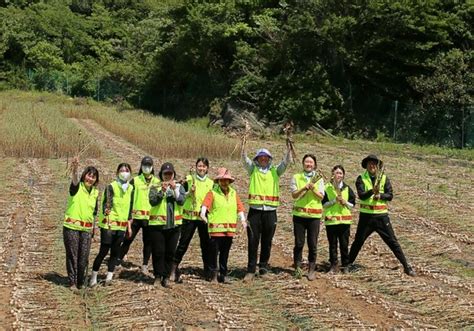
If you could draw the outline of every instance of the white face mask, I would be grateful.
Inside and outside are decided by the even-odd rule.
[[[119,174],[119,178],[123,181],[128,181],[130,177],[130,172],[120,172]]]
[[[147,175],[150,174],[153,168],[152,166],[143,166],[141,167],[143,174]]]

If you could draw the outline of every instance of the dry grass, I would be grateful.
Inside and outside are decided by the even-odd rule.
[[[230,158],[237,140],[226,138],[223,134],[211,133],[207,130],[161,117],[139,110],[122,111],[85,99],[73,99],[62,96],[42,93],[27,93],[19,91],[0,92],[0,101],[1,137],[0,150],[6,155],[20,157],[61,157],[74,155],[84,147],[89,145],[91,138],[85,134],[79,135],[79,129],[66,118],[92,119],[107,130],[119,136],[150,154],[159,156],[163,158],[184,158],[202,155],[212,158]],[[97,157],[101,151],[93,144],[87,148],[83,156]]]
[[[75,155],[86,146],[88,147],[83,154],[94,158],[100,155],[100,149],[90,144],[91,138],[84,134],[60,112],[60,103],[47,102],[40,96],[17,92],[0,93],[0,151],[7,156],[20,157],[57,158]]]
[[[62,106],[63,113],[68,117],[93,120],[109,131],[117,135],[151,154],[164,158],[187,158],[202,155],[212,158],[230,158],[237,141],[226,137],[222,134],[212,133],[207,130],[154,115],[144,111],[136,110],[119,111],[113,108],[94,103],[83,105],[76,105],[72,103]],[[239,157],[235,153],[233,157]]]

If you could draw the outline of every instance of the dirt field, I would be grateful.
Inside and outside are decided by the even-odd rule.
[[[0,232],[0,326],[6,329],[69,328],[158,328],[221,329],[288,328],[295,329],[326,328],[474,328],[474,242],[473,163],[422,156],[379,154],[387,164],[386,174],[391,178],[395,196],[390,206],[392,224],[403,248],[419,277],[407,277],[398,262],[379,237],[371,236],[360,253],[357,261],[361,271],[347,275],[326,273],[328,253],[325,229],[321,226],[318,249],[318,277],[314,282],[294,278],[292,268],[293,233],[290,212],[292,203],[289,192],[289,182],[292,174],[300,169],[299,161],[286,172],[281,181],[282,200],[271,259],[272,273],[249,284],[242,283],[247,260],[245,235],[235,238],[230,257],[232,284],[211,285],[200,277],[201,262],[198,241],[194,240],[182,264],[183,282],[170,289],[152,286],[151,274],[142,275],[139,268],[141,260],[141,234],[133,244],[128,258],[129,268],[119,268],[113,286],[82,290],[76,294],[67,288],[65,261],[62,237],[62,219],[66,202],[69,179],[65,176],[66,159],[24,159],[4,158],[0,160],[0,204],[0,224],[4,230]],[[91,120],[71,120],[95,139],[103,155],[100,159],[83,159],[80,166],[95,165],[100,171],[101,187],[113,179],[117,163],[127,161],[136,170],[142,157],[147,153],[109,132]],[[318,155],[318,163],[326,174],[335,163],[344,163],[347,181],[353,187],[363,157],[370,152],[379,152],[376,146],[362,146],[356,150],[343,145],[331,146],[315,142],[296,145],[300,158],[306,151]],[[211,177],[219,165],[229,167],[236,178],[235,187],[242,198],[246,196],[248,179],[238,160],[211,160]],[[284,142],[251,141],[249,153],[264,145],[274,153],[277,163],[283,155]],[[154,160],[175,162],[179,174],[184,175],[194,159],[163,160],[157,154]],[[90,265],[98,250],[99,243],[94,242],[90,258]],[[104,279],[106,269],[104,265],[99,276]],[[351,230],[351,242],[356,228],[356,221]]]

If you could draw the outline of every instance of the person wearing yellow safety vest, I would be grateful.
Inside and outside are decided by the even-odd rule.
[[[260,275],[264,275],[269,271],[269,267],[268,263],[270,258],[272,241],[276,229],[277,217],[276,210],[280,203],[279,183],[281,175],[282,176],[291,160],[290,150],[287,148],[286,156],[276,167],[272,163],[273,157],[268,150],[264,148],[258,150],[252,161],[247,156],[244,145],[242,145],[242,158],[244,166],[250,176],[249,190],[248,195],[249,210],[248,215],[249,231],[247,231],[248,243],[248,258],[247,273],[244,278],[245,282],[252,281],[255,275],[257,264],[258,247],[261,243],[260,260],[258,265]]]
[[[410,276],[416,276],[416,273],[408,263],[394,232],[388,214],[388,209],[387,202],[393,200],[393,193],[391,184],[388,178],[381,170],[382,161],[378,159],[376,155],[369,155],[362,160],[362,167],[367,170],[356,179],[356,187],[360,203],[360,215],[355,238],[351,246],[349,255],[350,271],[354,270],[353,262],[354,262],[365,241],[374,231],[378,233],[385,243],[386,243],[403,266],[405,273]],[[375,184],[377,180],[379,185]]]
[[[352,214],[351,210],[355,204],[355,195],[352,189],[344,182],[345,170],[342,165],[335,165],[332,170],[332,177],[330,182],[325,186],[325,195],[322,201],[324,210],[324,219],[329,248],[330,273],[336,273],[338,260],[337,253],[339,241],[341,260],[341,271],[346,274],[349,261],[349,251],[348,247],[350,232],[350,226],[352,223]]]
[[[117,179],[107,186],[103,196],[102,211],[99,222],[101,237],[100,247],[99,252],[94,261],[90,283],[91,288],[97,284],[97,276],[102,262],[110,250],[110,257],[108,263],[108,271],[106,277],[105,284],[110,286],[113,276],[120,252],[120,247],[127,232],[128,236],[131,232],[131,220],[130,216],[131,198],[133,187],[129,182],[131,175],[131,168],[129,164],[125,163],[120,163],[116,170]]]
[[[71,289],[83,287],[85,280],[85,276],[89,255],[91,243],[91,235],[93,227],[94,219],[97,214],[97,202],[99,192],[97,188],[99,181],[99,172],[95,167],[91,166],[86,167],[79,179],[77,170],[78,166],[78,161],[76,157],[72,164],[72,178],[69,190],[69,195],[63,225],[63,237],[66,254],[66,266],[68,277],[69,285]]]
[[[170,276],[171,268],[176,250],[180,234],[180,227],[182,223],[182,208],[185,198],[185,190],[179,183],[175,181],[176,175],[173,165],[167,162],[162,165],[159,173],[159,177],[161,181],[161,187],[151,187],[149,194],[149,201],[152,207],[150,211],[150,217],[147,229],[148,233],[148,237],[152,245],[152,259],[155,279],[154,286],[160,284],[164,287],[171,287]]]
[[[183,223],[181,227],[181,234],[171,270],[170,280],[173,281],[179,280],[179,272],[178,267],[181,262],[197,228],[199,234],[201,253],[203,264],[204,277],[207,278],[210,273],[208,258],[208,246],[209,238],[207,224],[200,219],[199,213],[202,202],[207,193],[212,190],[214,183],[208,176],[209,162],[207,158],[199,157],[195,164],[197,173],[188,175],[183,185],[186,192],[186,199],[183,208]]]
[[[305,235],[307,232],[309,270],[307,276],[310,281],[314,280],[316,276],[316,267],[317,247],[322,211],[322,205],[321,201],[324,196],[324,179],[316,174],[317,162],[316,157],[312,154],[305,154],[302,161],[303,167],[303,171],[294,175],[291,181],[290,188],[294,201],[292,213],[293,219],[295,242],[294,251],[294,266],[297,273],[301,269],[302,255],[305,239]]]
[[[148,270],[148,264],[151,254],[151,244],[147,237],[147,231],[144,231],[148,224],[151,206],[149,202],[149,192],[150,186],[156,186],[160,185],[160,180],[154,175],[153,160],[150,156],[146,156],[141,160],[140,169],[137,176],[132,179],[129,183],[133,186],[132,197],[131,217],[132,217],[131,233],[130,237],[126,237],[122,244],[119,259],[120,264],[128,252],[131,244],[140,230],[142,228],[143,252],[143,257],[141,270],[145,275]]]
[[[211,282],[215,283],[219,282],[228,283],[227,274],[228,269],[227,264],[230,250],[237,227],[237,219],[240,220],[243,228],[247,227],[244,211],[244,207],[236,191],[230,184],[234,182],[234,179],[226,168],[219,168],[218,173],[214,180],[218,183],[205,197],[201,209],[200,217],[208,224],[208,229],[210,238],[209,243],[209,262],[211,273]],[[219,265],[216,263],[219,258]]]

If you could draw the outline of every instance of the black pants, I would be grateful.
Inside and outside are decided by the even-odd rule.
[[[68,275],[69,285],[71,286],[76,285],[78,288],[84,285],[86,269],[88,261],[91,243],[91,233],[89,232],[73,230],[65,227],[63,227],[63,237],[66,254],[66,267]]]
[[[336,265],[338,258],[337,254],[338,246],[338,241],[341,255],[341,266],[346,267],[349,262],[349,251],[348,247],[350,232],[350,224],[335,224],[333,225],[327,225],[326,228],[327,237],[329,245],[329,260],[331,265]]]
[[[375,230],[392,251],[397,258],[406,269],[408,266],[405,256],[392,228],[388,215],[380,215],[374,216],[370,214],[360,213],[359,221],[354,241],[351,246],[349,257],[349,262],[353,263],[357,257],[357,256],[365,241]]]
[[[209,261],[210,271],[214,272],[219,271],[221,276],[226,276],[228,269],[227,265],[229,254],[231,247],[233,239],[232,237],[212,237],[209,241]],[[219,266],[217,266],[217,261],[219,258]]]
[[[120,247],[123,241],[125,235],[125,231],[111,230],[101,228],[101,240],[99,252],[94,261],[93,266],[93,271],[99,271],[102,262],[110,250],[110,257],[108,263],[108,272],[113,272],[117,263],[120,252]]]
[[[294,254],[294,263],[295,267],[300,266],[302,261],[302,254],[305,241],[306,232],[307,233],[308,255],[308,262],[316,262],[317,250],[317,245],[320,227],[320,218],[305,218],[297,216],[293,216],[294,234],[295,239]]]
[[[207,224],[202,221],[196,220],[183,220],[183,224],[181,226],[181,233],[179,241],[174,260],[175,264],[180,264],[184,256],[188,249],[190,243],[197,228],[199,234],[201,251],[201,255],[203,263],[204,271],[207,272],[209,271],[209,236]]]
[[[276,210],[272,211],[263,211],[250,208],[248,215],[248,221],[250,229],[247,230],[248,244],[248,261],[247,272],[251,273],[255,273],[257,264],[258,248],[261,240],[261,246],[259,268],[268,268],[268,264],[271,252],[272,240],[275,232],[277,219]]]
[[[123,260],[124,257],[128,252],[131,244],[134,240],[140,229],[142,229],[143,251],[143,260],[142,264],[147,266],[151,255],[151,243],[147,237],[148,233],[145,228],[148,224],[148,220],[133,219],[131,227],[132,232],[130,238],[125,238],[121,246],[121,251],[119,257],[120,260]]]
[[[147,226],[148,237],[151,241],[152,253],[152,259],[155,278],[164,278],[169,277],[172,263],[174,258],[180,234],[180,226],[170,229],[164,230],[162,226]]]

